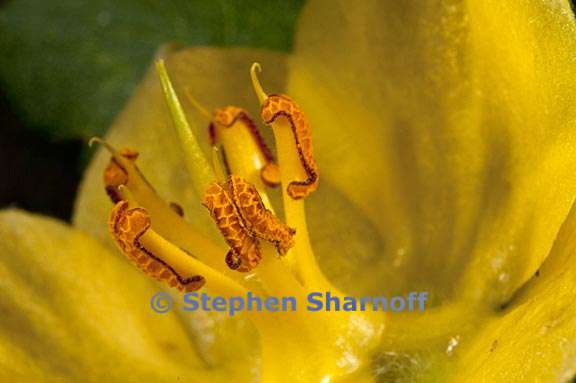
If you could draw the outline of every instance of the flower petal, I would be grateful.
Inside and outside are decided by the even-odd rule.
[[[486,300],[495,305],[508,299],[515,289],[531,276],[547,254],[576,194],[576,132],[573,128],[576,112],[572,105],[576,95],[574,64],[576,48],[576,27],[568,1],[439,0],[427,2],[367,1],[356,4],[341,1],[313,0],[305,8],[298,28],[296,52],[290,63],[289,94],[300,103],[312,122],[317,159],[323,176],[369,215],[385,246],[383,264],[400,278],[381,281],[387,291],[426,289],[440,298],[462,293],[468,299]]]
[[[161,196],[167,200],[176,202],[183,206],[186,215],[201,231],[214,227],[200,203],[201,197],[194,192],[164,98],[156,70],[151,68],[131,99],[111,127],[106,138],[112,144],[119,147],[129,147],[139,151],[138,166]],[[248,110],[254,116],[258,116],[258,102],[250,86],[249,68],[255,60],[271,68],[265,80],[280,90],[284,88],[285,68],[284,54],[254,49],[234,48],[195,48],[179,50],[171,46],[165,46],[157,54],[165,58],[168,71],[192,129],[208,153],[208,122],[193,107],[186,97],[186,88],[209,109],[230,105],[238,105]],[[111,205],[103,189],[102,174],[110,155],[101,149],[92,161],[84,177],[77,199],[74,220],[75,225],[105,241],[109,241],[106,222]]]
[[[494,382],[558,382],[571,381],[576,371],[576,285],[576,205],[570,214],[569,218],[563,226],[551,252],[539,271],[517,295],[502,315],[489,321],[485,328],[477,334],[470,344],[465,344],[455,370],[455,381]]]
[[[0,212],[0,332],[0,380],[37,381],[154,381],[197,380],[224,381],[224,370],[208,373],[204,363],[177,316],[172,313],[160,315],[150,310],[150,298],[159,291],[155,284],[145,278],[121,257],[112,254],[98,242],[58,221],[14,210]]]

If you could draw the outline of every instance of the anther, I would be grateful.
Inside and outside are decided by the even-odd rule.
[[[203,198],[202,204],[208,209],[222,235],[231,249],[226,255],[226,262],[230,268],[245,272],[252,270],[257,266],[262,257],[260,247],[258,240],[251,235],[232,200],[226,190],[218,183],[212,183],[208,188]]]
[[[291,130],[299,161],[302,168],[306,175],[306,179],[296,179],[291,181],[287,187],[287,191],[293,199],[300,199],[305,197],[312,192],[317,189],[319,177],[318,168],[314,158],[313,152],[311,130],[310,125],[298,105],[291,99],[284,95],[270,95],[261,107],[261,116],[266,124],[273,125],[276,120],[283,117],[287,122]],[[285,128],[283,127],[276,127],[279,129]]]
[[[287,226],[275,217],[271,211],[267,210],[256,188],[238,176],[230,176],[226,182],[214,183],[209,187],[204,196],[203,204],[210,212],[224,238],[231,248],[226,257],[226,263],[232,268],[236,268],[240,271],[248,271],[253,269],[259,262],[261,258],[260,239],[274,244],[279,254],[284,255],[294,244],[294,238],[295,230]]]
[[[150,276],[160,281],[166,282],[171,287],[176,287],[179,291],[188,292],[197,290],[204,285],[205,280],[201,275],[183,276],[172,266],[144,246],[140,239],[149,231],[151,224],[150,216],[144,208],[130,208],[128,201],[120,201],[112,210],[109,221],[109,230],[121,251],[128,259],[144,272]]]
[[[239,177],[235,176],[231,176],[228,180],[228,192],[232,199],[245,223],[248,230],[255,236],[260,239],[273,243],[276,247],[280,255],[285,255],[290,248],[294,246],[294,238],[295,230],[289,227],[282,222],[270,211],[266,209],[258,192],[255,187]]]

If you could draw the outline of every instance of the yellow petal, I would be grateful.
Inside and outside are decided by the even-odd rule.
[[[117,147],[129,147],[139,151],[138,166],[163,199],[179,203],[184,208],[185,216],[201,230],[208,230],[213,227],[205,210],[200,203],[201,198],[193,189],[182,153],[156,71],[152,66],[131,99],[111,127],[105,139]],[[179,50],[167,45],[159,51],[158,56],[165,58],[167,70],[192,128],[196,136],[208,155],[208,121],[188,102],[185,93],[187,87],[209,109],[230,105],[237,105],[246,109],[254,116],[258,116],[258,102],[251,91],[249,69],[253,61],[257,60],[274,69],[269,71],[267,80],[278,89],[284,89],[285,61],[283,54],[253,49],[235,48],[195,48]],[[85,174],[77,199],[74,220],[75,225],[109,243],[106,222],[111,205],[103,189],[101,175],[110,155],[100,149]]]
[[[574,207],[569,218],[563,226],[551,253],[535,276],[515,297],[503,313],[488,322],[485,328],[468,344],[463,344],[463,349],[456,365],[454,381],[477,382],[563,382],[571,380],[576,372],[576,282],[576,207]]]
[[[334,284],[340,290],[355,294],[372,294],[379,295],[383,293],[382,286],[384,281],[393,285],[399,282],[396,275],[387,269],[386,258],[380,256],[385,249],[377,228],[355,203],[351,201],[349,197],[327,180],[322,180],[320,188],[308,197],[306,207],[309,233],[314,253],[322,270],[330,282]]]
[[[224,381],[225,369],[208,372],[205,364],[181,323],[181,319],[173,313],[157,314],[150,309],[150,298],[159,291],[158,286],[140,273],[121,256],[111,253],[103,246],[83,233],[55,220],[12,210],[0,212],[0,314],[0,381],[172,381],[220,381]]]
[[[443,0],[428,2],[367,1],[359,3],[319,0],[307,4],[298,27],[295,55],[291,60],[288,93],[300,103],[312,123],[316,156],[323,176],[369,215],[385,247],[381,252],[384,275],[397,274],[397,280],[382,279],[382,286],[388,291],[426,289],[440,299],[458,294],[495,305],[506,300],[535,271],[548,252],[576,194],[576,135],[573,124],[576,112],[572,105],[576,95],[574,60],[576,29],[568,1],[508,0],[471,0],[460,3]],[[341,230],[350,223],[340,222]]]

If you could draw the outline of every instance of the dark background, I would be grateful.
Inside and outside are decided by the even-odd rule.
[[[13,206],[70,220],[77,187],[90,155],[86,143],[92,135],[102,135],[127,100],[159,46],[167,42],[178,42],[186,45],[245,46],[287,51],[291,49],[294,22],[304,1],[226,0],[207,1],[188,0],[0,0],[0,162],[1,166],[0,207]]]

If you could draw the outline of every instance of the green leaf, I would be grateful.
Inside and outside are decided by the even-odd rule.
[[[85,137],[103,133],[129,97],[157,48],[168,41],[187,45],[246,46],[283,51],[291,50],[293,25],[304,0],[286,1],[251,0],[247,1],[153,0],[92,0],[88,1],[68,0],[55,1],[37,0],[13,0],[0,11],[0,88],[4,88],[12,105],[26,124],[43,129],[58,138]]]

